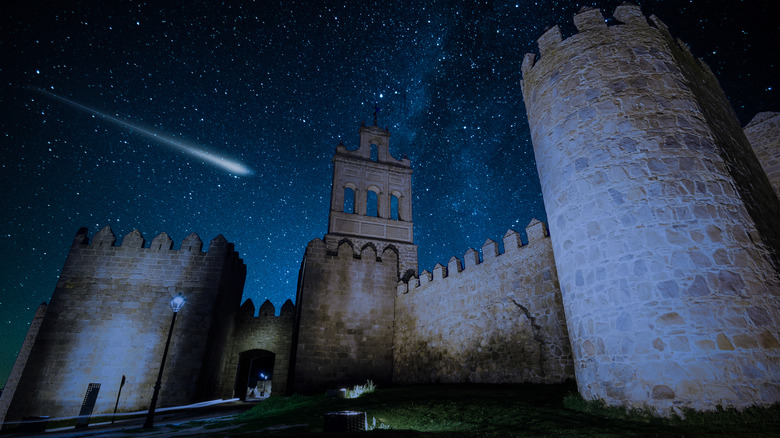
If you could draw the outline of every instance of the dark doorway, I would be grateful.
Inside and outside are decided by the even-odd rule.
[[[242,400],[266,398],[271,394],[275,358],[275,354],[266,350],[256,349],[246,351],[239,354],[239,361],[235,389],[235,396]]]

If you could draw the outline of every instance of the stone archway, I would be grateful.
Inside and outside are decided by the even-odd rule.
[[[270,396],[274,371],[275,359],[275,353],[266,350],[258,349],[252,349],[240,353],[234,391],[235,396],[242,400],[264,398]]]

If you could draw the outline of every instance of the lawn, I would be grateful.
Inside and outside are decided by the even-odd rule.
[[[702,414],[688,412],[684,421],[678,418],[664,419],[641,412],[605,407],[597,403],[584,401],[575,394],[575,387],[566,385],[464,385],[460,384],[381,389],[354,399],[340,399],[323,395],[308,396],[272,397],[235,419],[240,427],[231,431],[236,435],[263,430],[263,435],[280,436],[299,436],[303,434],[322,434],[324,416],[327,412],[348,410],[366,412],[372,435],[384,437],[401,436],[426,437],[513,437],[537,436],[572,437],[688,437],[693,436],[780,437],[780,406],[760,409],[750,409],[744,412],[724,411]]]

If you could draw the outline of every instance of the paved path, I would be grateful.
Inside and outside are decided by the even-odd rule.
[[[44,433],[32,434],[10,434],[3,437],[23,437],[27,438],[40,437],[63,437],[70,438],[83,437],[106,438],[128,437],[149,438],[159,438],[183,436],[226,436],[230,435],[230,430],[241,426],[233,424],[229,420],[254,406],[257,402],[233,402],[194,409],[186,409],[181,411],[158,413],[155,417],[155,428],[147,430],[141,428],[146,418],[138,418],[123,420],[118,420],[114,423],[104,423],[92,424],[86,429],[75,430],[71,428],[48,430]],[[221,422],[224,426],[220,427]]]

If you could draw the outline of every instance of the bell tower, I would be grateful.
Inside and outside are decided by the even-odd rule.
[[[400,279],[406,280],[417,275],[417,247],[413,242],[413,228],[411,202],[411,168],[409,159],[397,160],[388,153],[390,132],[377,126],[376,119],[373,126],[361,126],[359,148],[350,151],[342,144],[337,146],[333,159],[333,180],[328,230],[323,239],[313,239],[307,246],[299,273],[295,320],[293,332],[288,387],[293,392],[316,392],[324,389],[362,383],[369,379],[380,385],[392,385],[393,361],[393,330],[395,318],[395,300]]]
[[[359,248],[371,242],[380,253],[390,244],[399,252],[399,277],[417,273],[417,248],[413,241],[413,231],[411,185],[412,172],[409,158],[395,159],[389,152],[390,131],[377,126],[375,119],[373,127],[362,125],[359,130],[360,143],[357,150],[349,150],[342,144],[338,144],[333,160],[333,179],[328,229],[325,240],[328,245],[337,245],[339,241],[348,238]]]

